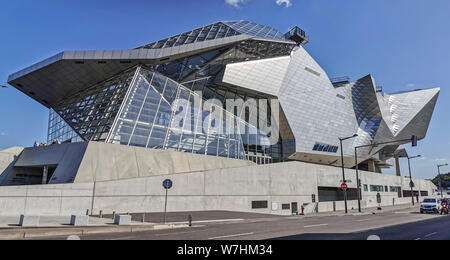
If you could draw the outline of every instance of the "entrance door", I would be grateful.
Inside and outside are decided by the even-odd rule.
[[[292,210],[292,214],[298,214],[298,203],[292,203],[292,208],[291,206]]]

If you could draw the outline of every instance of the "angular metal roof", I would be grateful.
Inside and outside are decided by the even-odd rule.
[[[270,27],[242,20],[240,21],[227,21],[219,22],[199,28],[186,32],[161,40],[136,48],[139,49],[143,48],[146,49],[159,49],[180,46],[182,45],[219,39],[240,35],[244,35],[263,39],[281,41],[285,41],[291,43],[295,43],[285,38],[283,33]]]
[[[222,22],[240,33],[261,38],[273,40],[289,41],[291,41],[286,39],[285,34],[281,32],[276,29],[266,26],[247,21],[243,20],[239,21],[226,21]]]

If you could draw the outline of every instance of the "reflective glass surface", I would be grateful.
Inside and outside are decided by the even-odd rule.
[[[48,132],[47,143],[49,144],[56,140],[58,140],[61,142],[80,142],[84,140],[64,121],[53,109],[50,109],[49,114],[49,119]]]
[[[130,83],[135,73],[136,68],[124,72],[112,78],[88,88],[65,99],[60,101],[53,109],[71,126],[73,130],[87,141],[105,141],[124,98]]]
[[[118,144],[176,151],[240,159],[245,159],[245,154],[243,144],[241,140],[240,129],[248,128],[248,124],[221,108],[212,104],[202,104],[202,97],[183,86],[157,72],[153,72],[141,66],[134,81],[129,90],[129,94],[120,113],[117,121],[113,129],[111,137],[107,142]]]

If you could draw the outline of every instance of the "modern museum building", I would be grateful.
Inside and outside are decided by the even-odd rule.
[[[246,21],[222,21],[186,32],[139,47],[125,50],[65,51],[9,76],[9,84],[49,109],[48,145],[25,148],[16,147],[0,151],[0,206],[11,213],[71,215],[86,212],[163,212],[165,191],[161,183],[166,179],[173,180],[173,187],[169,192],[168,211],[185,211],[225,210],[277,214],[295,214],[303,204],[308,212],[340,210],[343,206],[344,193],[340,188],[343,182],[348,183],[349,207],[356,207],[356,196],[360,193],[363,207],[378,206],[376,196],[381,193],[383,205],[411,203],[411,196],[419,198],[436,195],[436,188],[430,181],[413,179],[414,188],[411,193],[410,180],[400,174],[399,159],[409,156],[403,146],[415,138],[421,140],[425,138],[439,94],[439,88],[388,94],[368,75],[354,81],[346,77],[331,79],[303,47],[309,40],[305,32],[296,26],[286,34],[270,27]],[[393,167],[394,161],[398,176],[382,174],[383,169]],[[345,181],[342,173],[342,165],[345,169]],[[359,169],[359,181],[355,169]]]

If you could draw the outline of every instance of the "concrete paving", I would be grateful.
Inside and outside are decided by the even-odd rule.
[[[70,226],[71,216],[40,216],[39,227],[65,227]],[[0,230],[11,228],[19,227],[20,216],[0,216]],[[105,218],[89,217],[89,226],[104,226],[113,225],[114,223],[113,218]],[[131,225],[143,225],[142,223],[138,222],[132,222]]]
[[[251,213],[240,212],[222,211],[193,211],[189,212],[168,212],[166,215],[166,223],[188,223],[188,216],[191,215],[193,223],[218,222],[226,222],[240,220],[250,219],[273,218],[279,218],[279,216],[267,214]],[[140,222],[145,216],[145,222],[157,224],[163,223],[164,217],[164,213],[132,213],[132,221]],[[112,215],[108,214],[103,216],[106,218],[112,218]]]

